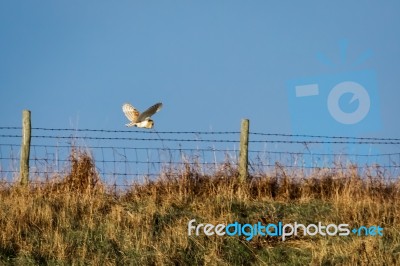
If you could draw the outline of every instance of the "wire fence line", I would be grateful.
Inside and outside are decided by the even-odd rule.
[[[140,182],[148,178],[156,178],[169,171],[179,171],[187,165],[194,167],[203,174],[210,174],[223,170],[226,165],[236,166],[239,155],[240,132],[230,131],[211,132],[203,131],[182,131],[128,130],[77,129],[57,128],[33,128],[31,138],[30,173],[31,179],[45,181],[56,175],[63,175],[68,171],[71,151],[73,147],[87,150],[93,156],[97,170],[103,181],[123,186],[135,182]],[[378,169],[390,178],[397,178],[400,173],[400,138],[386,138],[300,135],[249,132],[249,170],[252,175],[273,172],[278,163],[283,168],[307,174],[316,169],[346,169],[357,163],[359,168],[370,172]],[[21,127],[0,127],[0,179],[4,182],[15,182],[19,177],[19,158],[21,146]]]
[[[371,140],[367,140],[365,137],[363,141],[341,141],[319,140],[284,140],[280,139],[276,140],[250,140],[249,143],[276,143],[299,144],[374,144],[395,145],[399,145],[400,141],[387,139],[383,139],[382,141],[378,141],[378,139]],[[157,141],[180,142],[206,142],[213,143],[211,142],[230,143],[239,143],[239,140],[213,139],[199,139],[165,138],[148,138],[126,137],[100,137],[82,136],[81,139],[88,140],[128,140],[151,141]],[[49,135],[34,135],[33,138],[52,139],[71,139],[71,136],[63,136],[59,135],[55,136]],[[9,138],[21,138],[21,135],[0,135],[0,137]],[[349,140],[353,138],[348,137]],[[196,134],[200,134],[199,132]]]
[[[300,137],[313,138],[336,139],[348,139],[367,140],[376,141],[374,140],[391,141],[395,141],[400,142],[400,138],[381,138],[373,137],[335,136],[319,135],[297,134],[271,133],[250,132],[251,135],[269,136],[286,137]],[[177,134],[175,135],[184,134],[218,135],[237,134],[235,135],[242,133],[239,131],[221,131],[217,132],[203,131],[157,131],[144,131],[144,133],[149,134]],[[32,130],[51,131],[55,131],[86,132],[93,132],[116,133],[126,133],[130,134],[135,131],[129,130],[115,130],[93,129],[79,129],[57,128],[37,128],[33,127]],[[0,127],[0,130],[13,129],[21,130],[23,127]]]

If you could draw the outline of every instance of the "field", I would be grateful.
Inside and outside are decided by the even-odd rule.
[[[95,170],[95,163],[86,152],[75,152],[70,155],[71,167],[65,176],[56,176],[44,184],[31,184],[27,187],[5,184],[0,184],[0,264],[7,265],[187,265],[395,265],[400,263],[400,219],[399,182],[386,180],[381,174],[359,176],[355,165],[352,170],[316,170],[305,178],[299,178],[278,165],[273,173],[260,173],[249,177],[246,183],[238,183],[236,165],[226,164],[211,176],[204,176],[190,163],[182,169],[165,173],[159,179],[135,185],[122,192],[116,192],[103,184]],[[302,236],[290,236],[283,242],[281,237],[267,236],[256,236],[248,242],[245,236],[188,235],[188,222],[195,218],[197,223],[225,224],[236,221],[243,223],[298,223],[349,224],[350,229],[361,226],[379,226],[383,228],[383,236],[358,236],[351,233],[347,236]]]

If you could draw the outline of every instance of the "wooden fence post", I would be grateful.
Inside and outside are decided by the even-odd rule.
[[[20,181],[21,185],[27,185],[29,181],[29,159],[30,153],[31,131],[31,112],[28,110],[23,110],[22,115],[22,141],[21,145],[20,166]]]
[[[239,161],[239,181],[242,182],[246,181],[246,180],[248,176],[248,151],[249,131],[249,120],[247,119],[242,119],[241,128],[240,142]]]

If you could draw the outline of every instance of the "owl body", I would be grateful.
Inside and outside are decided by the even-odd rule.
[[[158,103],[150,107],[145,111],[141,113],[129,103],[125,103],[122,107],[122,109],[125,115],[130,121],[131,122],[125,125],[129,127],[135,126],[141,128],[153,128],[154,124],[154,120],[150,119],[152,115],[153,115],[157,112],[162,108],[162,103]]]
[[[127,123],[126,126],[129,127],[133,127],[133,126],[141,128],[153,128],[154,124],[154,121],[150,119],[140,122],[134,123],[136,122]]]

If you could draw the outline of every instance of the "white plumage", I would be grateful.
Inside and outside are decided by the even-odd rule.
[[[129,103],[125,103],[122,107],[123,112],[130,122],[130,123],[126,124],[126,126],[130,127],[134,126],[142,128],[153,128],[154,124],[154,120],[150,119],[152,115],[153,115],[157,112],[162,108],[162,103],[157,103],[141,113]]]

